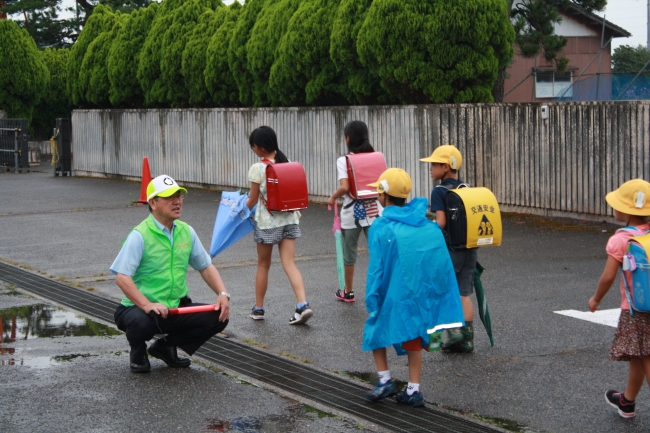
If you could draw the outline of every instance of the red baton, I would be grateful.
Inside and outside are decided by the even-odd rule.
[[[168,313],[171,315],[186,314],[190,313],[207,312],[216,311],[216,304],[208,304],[210,305],[188,306],[190,307],[170,308]]]

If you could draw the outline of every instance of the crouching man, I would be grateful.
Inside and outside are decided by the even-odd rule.
[[[177,346],[191,356],[204,342],[227,327],[230,312],[229,301],[230,297],[217,270],[214,266],[192,227],[179,220],[186,189],[181,187],[169,176],[161,175],[150,181],[146,192],[151,214],[130,232],[110,269],[117,275],[116,283],[125,295],[114,314],[115,322],[118,328],[125,332],[130,346],[130,368],[133,373],[143,373],[151,371],[148,355],[163,360],[169,367],[182,368],[189,367],[191,360],[177,356]],[[188,266],[198,270],[207,284],[217,295],[215,311],[177,315],[169,315],[169,308],[199,305],[190,301],[186,279]],[[147,348],[146,342],[156,334],[167,334]]]

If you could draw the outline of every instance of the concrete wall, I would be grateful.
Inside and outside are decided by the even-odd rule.
[[[389,166],[405,168],[415,182],[412,195],[428,197],[433,184],[429,177],[428,166],[418,161],[443,143],[457,144],[464,157],[461,177],[475,186],[486,186],[494,192],[503,210],[549,215],[594,218],[613,215],[604,199],[605,194],[627,180],[638,177],[650,180],[650,101],[548,104],[548,119],[541,118],[541,104],[486,104],[349,107],[164,110],[75,110],[72,117],[73,145],[73,169],[77,175],[120,177],[138,179],[141,175],[143,157],[147,155],[153,176],[167,174],[188,185],[235,189],[248,186],[247,171],[256,158],[248,144],[248,134],[258,126],[269,125],[277,132],[280,147],[290,159],[302,162],[306,169],[310,194],[317,200],[325,200],[337,187],[335,159],[345,152],[343,128],[351,120],[363,120],[369,125],[371,143],[385,154]]]

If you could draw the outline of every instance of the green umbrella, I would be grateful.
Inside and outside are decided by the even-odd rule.
[[[477,262],[474,272],[474,285],[477,299],[478,303],[479,315],[481,320],[484,325],[490,340],[491,346],[494,346],[494,342],[492,333],[491,324],[490,313],[489,313],[487,301],[485,297],[485,293],[480,279],[482,272],[486,269]]]

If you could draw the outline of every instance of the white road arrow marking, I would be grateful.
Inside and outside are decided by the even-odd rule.
[[[555,311],[555,313],[591,322],[613,327],[617,327],[621,309],[617,308],[618,309],[598,310],[593,313],[586,311],[586,312],[574,310],[569,310]]]

